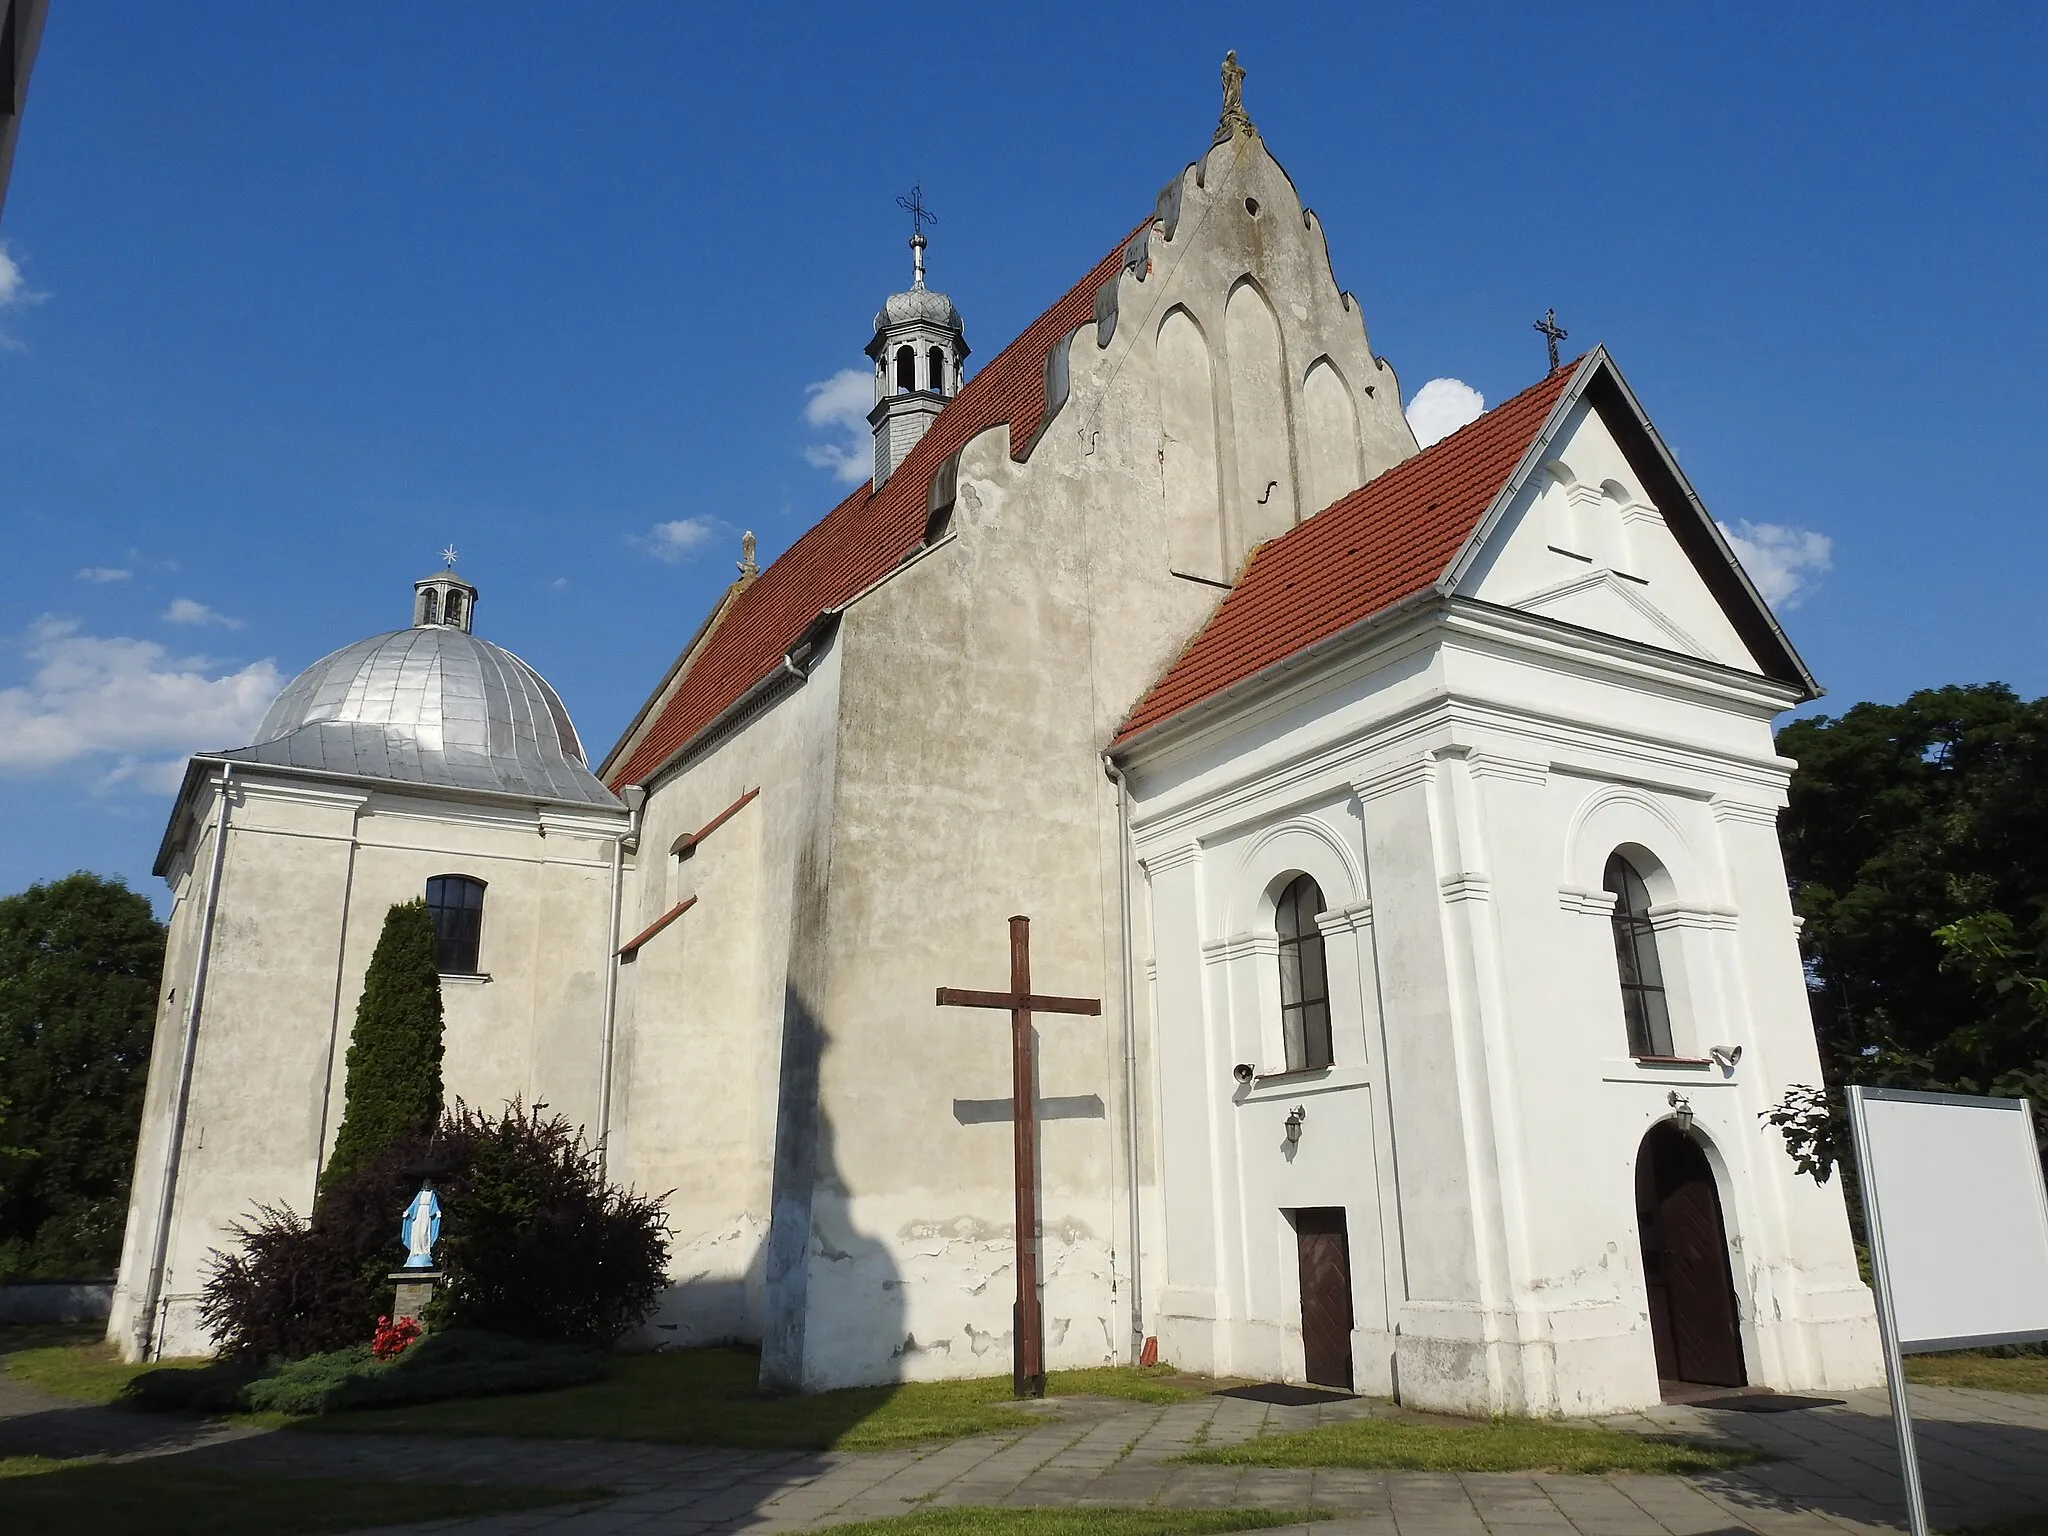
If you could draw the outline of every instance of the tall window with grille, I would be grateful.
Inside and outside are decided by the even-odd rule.
[[[480,939],[485,883],[467,876],[447,875],[431,878],[426,885],[426,900],[436,934],[436,967],[440,973],[452,975],[473,975],[479,972]]]
[[[1294,879],[1280,895],[1276,912],[1281,990],[1281,1007],[1286,1069],[1291,1072],[1318,1069],[1332,1065],[1332,1036],[1324,939],[1316,919],[1325,906],[1317,882],[1305,874]]]
[[[1674,1050],[1669,1008],[1655,929],[1649,915],[1650,897],[1641,873],[1619,853],[1609,857],[1604,876],[1604,888],[1616,896],[1612,923],[1627,1036],[1631,1055],[1640,1058],[1671,1057]]]

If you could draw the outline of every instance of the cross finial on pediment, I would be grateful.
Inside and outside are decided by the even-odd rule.
[[[1533,325],[1533,329],[1545,336],[1548,349],[1549,371],[1554,373],[1560,367],[1559,343],[1567,338],[1570,333],[1556,324],[1555,309],[1546,309],[1545,317]]]

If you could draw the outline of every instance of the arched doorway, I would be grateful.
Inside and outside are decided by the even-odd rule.
[[[1652,1127],[1642,1142],[1636,1163],[1636,1201],[1644,1270],[1659,1379],[1666,1381],[1728,1386],[1747,1384],[1720,1200],[1709,1161],[1699,1143],[1668,1122]]]

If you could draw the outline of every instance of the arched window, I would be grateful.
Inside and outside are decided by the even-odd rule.
[[[458,626],[462,623],[462,593],[452,590],[446,594],[444,606],[444,622],[449,625]]]
[[[1616,897],[1612,923],[1627,1034],[1631,1055],[1638,1057],[1668,1057],[1674,1054],[1671,1024],[1655,930],[1649,916],[1650,896],[1640,872],[1618,852],[1607,861],[1603,886]]]
[[[427,625],[433,625],[439,623],[438,596],[434,590],[428,589],[423,594],[423,602],[421,622]]]
[[[445,875],[428,879],[425,897],[436,934],[436,969],[441,973],[455,975],[477,975],[485,883],[467,876]]]
[[[928,389],[942,393],[945,389],[946,358],[943,350],[938,347],[931,347],[928,352]]]
[[[896,383],[897,391],[903,393],[914,392],[916,388],[915,373],[916,362],[914,348],[908,345],[899,348],[896,355]]]
[[[1292,881],[1281,894],[1276,911],[1286,1069],[1291,1072],[1323,1068],[1332,1064],[1332,1043],[1324,939],[1315,919],[1323,911],[1323,896],[1316,882],[1305,873]]]

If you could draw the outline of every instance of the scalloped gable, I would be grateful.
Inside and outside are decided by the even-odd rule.
[[[1155,222],[1150,215],[1114,246],[1094,268],[974,376],[948,404],[878,493],[864,483],[733,597],[666,698],[650,704],[656,716],[637,741],[649,709],[644,709],[620,740],[632,744],[622,763],[606,763],[605,781],[614,788],[644,782],[776,666],[817,618],[851,600],[921,548],[927,524],[930,485],[943,463],[973,438],[996,425],[1009,424],[1012,459],[1027,460],[1049,415],[1064,400],[1064,341],[1084,324],[1098,322],[1098,295],[1130,261],[1131,244]]]
[[[1255,552],[1238,583],[1189,646],[1133,710],[1114,743],[1120,745],[1140,732],[1403,600],[1435,586],[1512,474],[1574,374],[1563,369],[1383,474]]]

